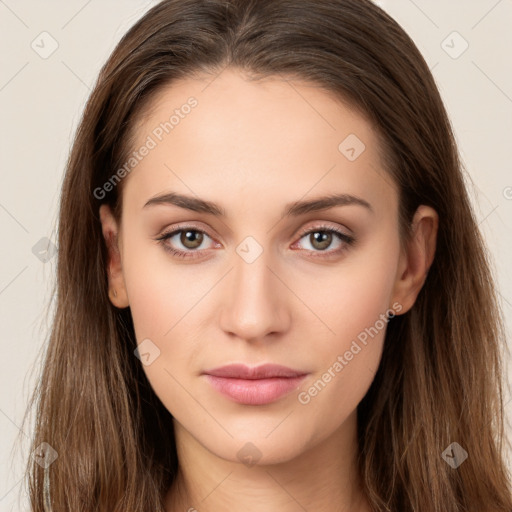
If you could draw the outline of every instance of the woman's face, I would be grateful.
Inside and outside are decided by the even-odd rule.
[[[124,179],[122,224],[117,227],[104,206],[101,221],[119,232],[120,274],[110,282],[118,294],[117,306],[130,306],[145,372],[156,394],[174,417],[177,426],[217,456],[237,462],[245,452],[262,463],[288,460],[341,431],[370,386],[379,365],[388,318],[411,307],[398,285],[404,262],[399,244],[397,190],[381,165],[375,132],[367,121],[319,88],[273,79],[252,83],[230,69],[216,77],[178,81],[156,96],[145,118],[137,124],[130,172]],[[269,363],[289,367],[303,377],[244,381],[205,375],[210,370],[234,363],[254,367]],[[327,197],[339,197],[328,208],[318,208]]]

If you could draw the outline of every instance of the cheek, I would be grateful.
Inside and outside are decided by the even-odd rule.
[[[167,334],[180,320],[191,306],[194,299],[198,300],[201,292],[201,280],[195,278],[190,266],[178,266],[158,243],[134,228],[123,233],[123,273],[138,342],[147,337],[164,340]]]
[[[307,407],[311,413],[323,415],[330,403],[335,405],[325,422],[333,427],[343,421],[348,413],[356,408],[371,384],[380,362],[385,334],[389,319],[390,302],[394,283],[396,267],[399,252],[398,239],[395,245],[376,244],[371,250],[365,251],[334,273],[327,286],[324,281],[325,293],[321,296],[318,289],[311,289],[311,282],[308,296],[317,298],[314,308],[321,313],[320,318],[331,329],[327,336],[317,338],[316,356],[319,363],[318,370],[304,385],[298,398],[299,403]]]
[[[309,275],[303,277],[300,283],[301,294],[305,297],[312,310],[318,313],[319,319],[329,328],[327,332],[328,344],[337,350],[341,350],[362,332],[378,323],[378,327],[382,327],[380,319],[392,306],[392,294],[394,286],[399,252],[399,241],[385,243],[386,238],[382,236],[382,241],[377,240],[364,250],[355,252],[337,267],[333,267],[332,271],[319,274],[313,278]]]
[[[124,240],[124,251],[123,270],[137,344],[149,339],[156,346],[155,350],[159,355],[151,365],[143,366],[149,379],[154,381],[155,389],[160,389],[158,382],[162,379],[162,389],[173,387],[166,369],[181,380],[188,373],[196,370],[189,365],[190,361],[195,362],[201,351],[201,326],[209,322],[212,312],[208,300],[213,284],[216,280],[211,269],[204,267],[200,270],[194,265],[177,265],[163,249],[150,243],[143,243],[133,236]]]
[[[141,354],[150,353],[145,365],[142,357],[143,369],[154,391],[167,408],[172,411],[186,409],[189,396],[180,384],[186,381],[190,358],[197,354],[197,348],[191,336],[195,327],[194,323],[195,305],[199,311],[200,299],[207,293],[207,279],[200,279],[184,267],[177,267],[170,262],[162,249],[140,243],[127,237],[124,242],[125,257],[123,263],[123,271],[137,343]]]

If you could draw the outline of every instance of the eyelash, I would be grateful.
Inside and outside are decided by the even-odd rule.
[[[323,225],[320,225],[305,231],[300,234],[299,240],[310,234],[318,232],[332,233],[336,235],[340,241],[345,244],[340,248],[332,251],[308,251],[313,253],[313,257],[328,258],[341,253],[354,244],[356,240],[354,236],[348,235],[339,229]],[[164,247],[164,249],[176,257],[184,259],[198,257],[194,255],[201,250],[193,250],[183,251],[175,249],[164,242],[176,235],[185,231],[191,231],[204,234],[211,238],[206,232],[193,226],[181,226],[181,225],[171,231],[163,234],[155,239]]]

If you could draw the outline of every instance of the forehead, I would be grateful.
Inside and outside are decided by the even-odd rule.
[[[217,76],[205,75],[176,81],[158,92],[147,105],[134,126],[133,152],[146,145],[151,147],[126,179],[126,193],[142,207],[142,201],[154,194],[171,189],[199,195],[204,198],[221,193],[226,197],[233,193],[251,192],[278,201],[277,192],[286,190],[288,199],[332,190],[366,196],[370,200],[390,200],[395,192],[393,183],[382,167],[378,136],[369,121],[344,102],[314,84],[275,77],[252,81],[236,71],[228,69]]]

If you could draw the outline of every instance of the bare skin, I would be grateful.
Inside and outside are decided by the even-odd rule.
[[[131,307],[138,344],[148,338],[161,352],[144,370],[155,392],[173,416],[180,468],[178,480],[165,496],[166,511],[215,512],[222,510],[301,512],[305,511],[370,512],[357,472],[357,407],[373,380],[381,358],[386,325],[381,316],[391,309],[402,315],[412,307],[434,257],[438,217],[433,209],[420,205],[413,219],[413,239],[402,248],[399,237],[397,189],[381,164],[377,136],[369,122],[329,94],[315,86],[276,78],[251,83],[237,70],[227,69],[217,77],[196,77],[174,83],[156,96],[144,119],[136,127],[134,150],[144,144],[148,136],[192,95],[198,102],[124,179],[122,220],[118,226],[106,204],[100,210],[104,236],[117,235],[117,245],[110,247],[109,280],[111,303],[120,308]],[[308,373],[298,388],[267,405],[240,404],[212,388],[202,371],[230,363],[260,364],[276,363]],[[213,202],[226,211],[224,217],[167,204],[143,206],[152,198],[169,191]],[[355,202],[284,217],[285,206],[296,201],[307,201],[332,194],[348,194],[369,204]],[[338,145],[353,133],[366,147],[349,153]],[[337,229],[356,240],[352,243],[324,230]],[[181,259],[165,250],[165,246],[191,254]],[[155,239],[179,227],[184,230],[161,242]],[[361,344],[362,333],[373,326],[373,335]],[[314,229],[326,240],[303,232]],[[250,264],[244,254],[257,255]],[[312,390],[320,379],[324,385]]]

